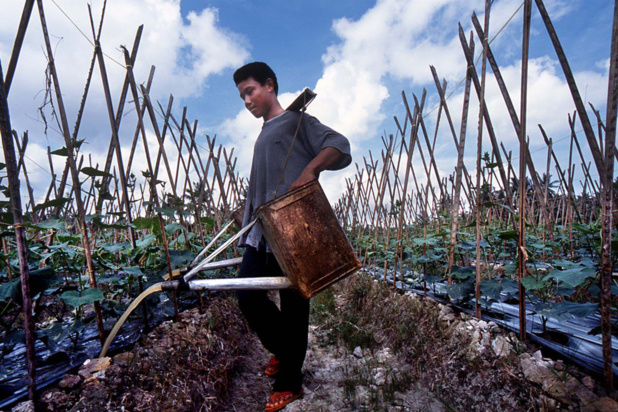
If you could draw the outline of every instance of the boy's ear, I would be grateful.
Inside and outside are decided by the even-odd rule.
[[[274,82],[272,78],[267,78],[266,83],[265,81],[266,86],[270,87],[274,92]]]

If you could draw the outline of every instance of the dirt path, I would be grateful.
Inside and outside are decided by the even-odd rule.
[[[379,395],[378,384],[384,385],[387,373],[395,375],[403,365],[387,350],[372,353],[358,349],[352,353],[344,348],[335,345],[321,346],[316,326],[310,326],[309,345],[305,365],[304,397],[292,403],[282,410],[286,412],[327,411],[357,411],[369,406],[377,400],[371,398]],[[254,336],[251,352],[244,356],[239,369],[232,379],[228,400],[221,410],[244,412],[250,412],[262,410],[269,394],[271,381],[264,373],[264,367],[270,356],[261,346]],[[442,403],[435,398],[429,390],[416,383],[404,392],[397,392],[391,402],[379,402],[387,411],[425,411],[438,412],[446,410]],[[364,369],[376,382],[371,385],[355,385],[352,389],[348,371]]]

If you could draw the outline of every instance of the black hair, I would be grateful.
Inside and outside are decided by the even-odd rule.
[[[269,78],[273,80],[275,94],[278,95],[278,84],[276,76],[274,72],[266,63],[260,62],[253,62],[245,65],[236,70],[233,76],[236,86],[241,82],[250,78],[252,78],[258,82],[263,86]]]

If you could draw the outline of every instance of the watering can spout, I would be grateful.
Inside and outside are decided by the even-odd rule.
[[[260,277],[258,278],[234,278],[212,279],[203,279],[193,280],[186,282],[182,280],[169,281],[160,283],[162,290],[171,291],[176,291],[189,290],[193,291],[214,290],[266,290],[287,289],[292,287],[292,284],[288,278],[284,277]]]

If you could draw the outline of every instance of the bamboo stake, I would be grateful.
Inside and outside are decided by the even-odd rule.
[[[458,144],[457,134],[455,130],[454,126],[446,100],[446,91],[441,87],[438,76],[437,72],[434,66],[430,66],[435,85],[439,94],[441,105],[443,108],[455,146],[456,148]],[[463,172],[464,178],[468,184],[468,187],[472,186],[471,183],[469,174],[467,169],[464,164]],[[469,195],[464,186],[464,192],[469,204],[473,203]]]
[[[173,183],[174,181],[169,163],[167,157],[164,145],[170,115],[173,102],[173,97],[170,93],[167,112],[165,113],[162,132],[159,128],[156,119],[154,108],[151,102],[148,94],[144,94],[143,86],[140,85],[148,113],[150,117],[159,146],[159,152],[158,150],[154,171],[154,178],[156,179],[158,175],[161,158],[163,158],[164,164],[166,168],[173,196],[177,198],[176,189]]]
[[[68,154],[67,160],[72,176],[73,184],[73,188],[75,195],[75,204],[77,208],[79,222],[82,233],[82,243],[84,248],[91,288],[97,288],[96,280],[94,272],[94,268],[91,255],[91,249],[89,241],[82,199],[81,185],[74,158],[75,154],[74,145],[68,131],[68,125],[58,78],[57,75],[43,8],[42,0],[37,0],[37,4],[39,11],[47,52],[49,69],[54,85],[59,112],[62,124],[62,129]],[[97,300],[94,304],[101,346],[105,340],[105,334],[100,304]]]
[[[467,45],[462,27],[459,24],[459,38],[469,67],[472,67],[471,78],[473,84],[479,101],[482,101],[483,119],[487,128],[489,138],[492,145],[492,152],[496,157],[500,174],[504,185],[508,186],[500,153],[499,148],[489,113],[484,100],[484,97],[481,97],[484,92],[484,85],[479,81],[478,76],[474,67],[473,54],[469,49]],[[486,68],[487,59],[489,54],[489,46],[487,43],[487,36],[483,36],[479,35],[481,41],[484,46],[483,51],[483,64]],[[507,188],[507,204],[511,205],[510,200],[511,196]],[[488,29],[488,25],[487,18],[486,16],[485,33]]]
[[[568,116],[569,124],[571,131],[571,136],[573,143],[574,143],[582,163],[586,164],[584,158],[577,136],[575,129],[575,123],[576,111],[573,116],[574,117]],[[585,171],[584,175],[586,180],[589,181],[595,193],[595,196],[598,197],[599,193],[593,183],[593,179],[589,176],[591,175]]]
[[[483,53],[481,75],[479,99],[479,114],[477,134],[477,151],[476,174],[476,195],[477,200],[475,209],[476,215],[476,263],[475,267],[476,271],[475,294],[475,314],[477,318],[481,319],[481,309],[480,305],[481,291],[480,285],[481,281],[481,249],[480,244],[482,236],[481,231],[482,209],[483,206],[481,188],[481,167],[482,145],[483,123],[486,114],[485,97],[485,91],[486,69],[488,49],[488,40],[487,38],[489,26],[490,0],[485,0],[485,6],[484,27],[485,37],[481,39],[483,40]],[[493,149],[498,159],[501,157],[496,143]],[[474,78],[475,70],[472,70],[473,73],[472,78]],[[501,173],[504,175],[503,168]],[[500,165],[502,160],[499,160]]]
[[[545,25],[556,52],[564,73],[575,104],[576,108],[580,115],[580,119],[599,175],[603,175],[604,171],[604,163],[603,156],[595,137],[594,132],[586,111],[569,64],[556,32],[542,0],[535,0],[537,6]]]
[[[527,254],[525,248],[525,188],[527,149],[526,140],[527,100],[527,84],[528,62],[529,43],[531,8],[531,0],[525,0],[524,5],[523,37],[522,44],[521,95],[520,120],[521,118],[520,130],[520,158],[519,173],[520,179],[519,202],[519,217],[518,268],[519,274],[518,278],[519,294],[519,311],[520,341],[525,341],[527,332],[526,329],[526,304],[525,289],[522,284],[521,279],[526,276],[526,268]]]
[[[6,98],[8,99],[9,92],[15,70],[17,65],[18,59],[25,36],[34,4],[34,0],[26,0],[24,6],[18,29],[13,47],[10,61],[7,70],[5,82],[5,90]]]
[[[451,215],[451,225],[449,251],[449,258],[447,271],[448,275],[447,285],[452,285],[452,267],[454,263],[455,247],[457,237],[459,213],[461,201],[460,201],[462,181],[462,174],[464,166],[463,157],[464,157],[465,141],[468,116],[468,112],[470,100],[471,78],[471,72],[472,68],[468,67],[466,74],[466,78],[464,92],[464,97],[461,120],[460,129],[459,140],[457,148],[457,162],[455,170],[455,181]],[[474,43],[472,35],[470,38],[470,50],[474,52]]]
[[[13,216],[13,225],[17,247],[21,282],[21,289],[23,301],[22,307],[24,319],[24,326],[26,338],[26,357],[28,372],[28,389],[29,399],[34,402],[36,385],[35,348],[35,327],[32,312],[32,298],[30,290],[30,283],[28,257],[25,229],[23,223],[19,178],[13,142],[12,130],[2,67],[0,62],[0,129],[9,185],[9,190]]]
[[[126,172],[126,177],[128,180],[131,172],[133,159],[137,145],[138,140],[140,135],[146,131],[143,128],[143,121],[146,110],[146,105],[143,100],[140,108],[139,100],[138,100],[136,106],[140,109],[137,112],[137,121],[127,163]],[[146,89],[149,93],[151,88],[154,77],[155,67],[151,65],[151,67],[146,85]],[[123,47],[123,51],[125,54],[125,61],[127,61],[128,51]],[[139,97],[140,96],[133,95],[133,91],[131,96],[135,99],[139,99]],[[144,150],[148,150],[147,146]]]
[[[121,91],[116,114],[113,118],[112,135],[108,149],[104,172],[108,173],[111,167],[113,155],[117,138],[113,138],[114,130],[117,135],[121,122],[129,86],[128,74],[126,74]],[[140,25],[136,33],[130,58],[127,63],[132,67],[135,63],[137,53],[144,25]],[[136,130],[126,169],[125,180],[129,177],[133,153],[135,149],[135,143],[137,139],[137,130]],[[101,190],[104,194],[107,191],[108,181],[107,177],[101,178]],[[93,63],[98,54],[102,55],[99,61],[103,61],[102,54],[99,43],[99,47],[95,47],[93,58]],[[102,15],[96,40],[98,45],[103,19],[103,12]],[[97,204],[97,210],[100,210],[102,205],[102,198]],[[152,77],[152,72],[147,87],[149,90]],[[125,47],[121,46],[124,54]],[[111,106],[111,99],[108,105]],[[107,79],[103,81],[107,84]]]
[[[431,162],[429,169],[427,166],[427,162],[425,161],[425,157],[422,148],[420,139],[417,139],[416,144],[418,147],[419,154],[421,158],[424,170],[427,177],[427,186],[431,191],[433,202],[434,200],[434,205],[438,203],[437,199],[436,194],[431,183]],[[422,134],[424,134],[426,139],[428,143],[429,150],[431,150],[426,134],[426,130],[425,130],[423,121],[421,116],[419,120],[419,124]],[[417,106],[419,104],[417,100],[416,96],[412,95],[414,99]],[[407,104],[407,101],[404,101],[404,104]]]
[[[618,103],[618,1],[614,1],[614,17],[612,31],[610,66],[608,84],[608,93],[606,115],[605,158],[605,170],[601,178],[603,190],[602,215],[601,275],[601,283],[602,287],[601,298],[602,333],[604,376],[606,390],[613,390],[613,371],[611,323],[611,302],[612,296],[611,292],[612,274],[612,250],[611,243],[612,235],[614,202],[613,197],[614,157]]]
[[[102,49],[99,40],[98,35],[96,35],[90,5],[88,7],[92,32],[95,45],[95,53],[97,57],[104,93],[108,114],[109,121],[112,134],[111,140],[115,150],[118,170],[120,177],[120,183],[122,191],[122,199],[120,204],[125,206],[124,207],[128,224],[128,236],[133,249],[136,247],[135,238],[135,234],[132,223],[131,210],[129,200],[126,176],[123,163],[118,131],[119,118],[115,116],[113,106],[107,73],[103,57]]]
[[[138,124],[142,136],[147,163],[150,176],[149,180],[151,200],[152,198],[157,208],[160,206],[156,188],[156,180],[150,155],[148,149],[145,130],[141,115],[136,82],[133,75],[132,65],[127,64],[127,71],[130,89],[133,96],[135,108],[137,112]],[[168,242],[165,227],[161,213],[156,213],[158,219],[162,237],[162,241],[167,264],[169,277],[172,279],[172,268]],[[144,94],[144,99],[147,100],[147,107],[150,113],[156,133],[158,133],[158,129],[153,118],[152,107],[149,103],[148,96]],[[175,315],[176,320],[178,317],[178,311],[176,295],[174,291],[173,296]],[[124,49],[125,62],[129,62],[128,50]],[[142,93],[146,92],[146,88],[141,84]]]
[[[26,131],[23,135],[22,145],[20,145],[17,133],[13,133],[14,138],[18,151],[19,159],[17,167],[18,174],[20,167],[23,173],[32,209],[34,212],[35,203],[33,191],[29,178],[24,158],[25,158],[25,153],[28,142],[28,132]],[[33,212],[32,216],[35,224],[37,221],[37,217]]]
[[[90,86],[93,74],[94,66],[96,58],[96,51],[93,51],[93,56],[92,56],[84,89],[77,114],[76,120],[73,129],[72,139],[76,142],[81,123]],[[69,171],[69,165],[68,161],[65,165],[61,178],[59,187],[61,195],[64,191]],[[99,28],[99,36],[102,29],[102,25],[106,1],[104,3]],[[56,207],[56,213],[58,214],[60,210]]]
[[[419,117],[421,117],[426,95],[426,91],[424,89],[420,106],[415,104],[414,114],[410,114],[409,110],[406,106],[406,116],[409,116],[411,127],[409,148],[403,190],[402,192],[404,197],[401,203],[401,207],[397,229],[397,233],[395,259],[398,257],[400,243],[399,242],[403,235],[403,227],[405,204],[405,197],[407,193],[407,188],[410,172],[413,172],[412,167],[412,158],[415,141],[418,137],[418,133]],[[393,284],[396,282],[395,276]],[[406,96],[405,95],[402,91],[402,96]],[[395,263],[395,267],[397,263],[396,259]]]

